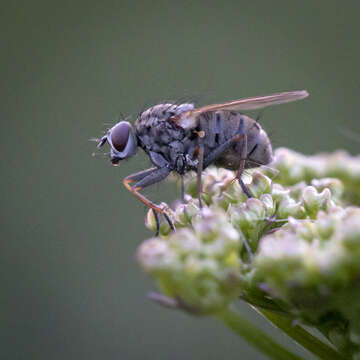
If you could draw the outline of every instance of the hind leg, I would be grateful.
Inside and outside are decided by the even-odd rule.
[[[243,191],[247,196],[249,198],[251,198],[252,197],[249,191],[241,178],[243,172],[245,168],[245,163],[247,155],[247,135],[245,134],[243,134],[243,144],[241,153],[241,157],[240,164],[239,168],[236,173],[236,177]]]
[[[234,137],[221,144],[204,159],[204,168],[205,168],[218,158],[235,143],[239,141],[243,140],[243,144],[241,154],[241,158],[239,168],[236,173],[236,177],[243,191],[247,195],[248,199],[252,197],[244,183],[241,178],[243,172],[245,168],[245,163],[247,155],[247,136],[244,132],[244,126],[242,118],[241,120],[237,132]]]

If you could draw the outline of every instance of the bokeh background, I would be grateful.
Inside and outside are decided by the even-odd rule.
[[[1,64],[0,148],[1,152],[1,265],[0,359],[107,359],[263,359],[263,357],[213,318],[199,319],[160,308],[148,301],[144,295],[155,286],[137,265],[134,256],[137,245],[152,234],[143,227],[145,208],[123,188],[120,180],[128,174],[144,169],[150,164],[143,153],[115,169],[102,154],[92,157],[96,145],[87,139],[98,136],[122,116],[132,115],[132,122],[140,110],[165,99],[195,99],[200,105],[287,90],[306,89],[312,94],[304,101],[265,110],[261,121],[273,140],[274,146],[287,146],[307,154],[343,148],[355,154],[359,149],[360,129],[358,118],[360,86],[359,57],[360,5],[359,1],[155,1],[46,1],[3,1],[0,12]],[[308,359],[312,358],[265,323],[243,304],[239,304],[240,310],[284,344]],[[178,192],[175,184],[164,182],[148,190],[147,194],[155,201],[176,199]]]

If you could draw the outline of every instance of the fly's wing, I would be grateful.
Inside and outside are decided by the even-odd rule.
[[[184,112],[172,118],[175,123],[185,129],[190,129],[197,126],[199,116],[203,113],[211,111],[227,110],[230,111],[242,111],[259,109],[274,105],[282,104],[299,100],[306,98],[310,94],[305,90],[301,90],[299,91],[295,91],[279,93],[264,96],[245,98],[228,102],[226,103],[210,105]]]

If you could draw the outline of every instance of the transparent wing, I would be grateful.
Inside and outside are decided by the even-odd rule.
[[[299,100],[306,98],[310,94],[305,90],[298,91],[278,93],[264,96],[245,98],[220,104],[215,104],[184,112],[177,116],[173,119],[176,123],[184,128],[191,128],[196,126],[198,117],[205,112],[222,110],[235,111],[254,110],[263,108],[274,105],[282,104]]]

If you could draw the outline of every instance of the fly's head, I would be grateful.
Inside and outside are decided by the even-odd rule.
[[[119,161],[130,157],[136,154],[137,149],[138,145],[138,141],[134,129],[130,123],[126,121],[121,121],[108,130],[107,134],[100,139],[97,146],[99,148],[108,142],[110,146],[110,160],[113,165],[117,165]]]

